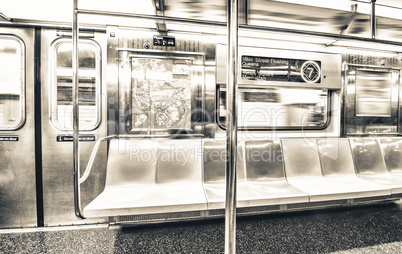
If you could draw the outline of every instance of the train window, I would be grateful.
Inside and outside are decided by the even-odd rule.
[[[0,130],[14,130],[20,128],[24,122],[24,118],[25,114],[24,109],[25,69],[24,71],[25,63],[24,65],[25,57],[25,48],[23,42],[19,39],[15,37],[6,35],[0,35],[0,81]]]
[[[322,129],[326,127],[329,119],[328,114],[328,109],[329,93],[327,89],[307,89],[285,88],[238,88],[238,127],[243,130],[264,129]],[[226,88],[221,86],[218,90],[219,99],[218,112],[218,123],[224,129],[226,116]]]
[[[79,79],[79,98],[80,130],[92,130],[96,128],[100,121],[100,76],[101,72],[100,70],[101,62],[99,45],[92,41],[89,40],[80,42],[79,47],[79,69],[78,73]],[[72,130],[72,111],[73,107],[72,88],[72,44],[70,40],[59,40],[54,44],[53,57],[53,62],[52,107],[52,113],[51,118],[54,125],[61,130]]]

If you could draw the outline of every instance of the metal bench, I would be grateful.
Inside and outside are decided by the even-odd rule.
[[[112,139],[109,144],[109,149],[105,190],[84,209],[85,216],[89,217],[143,214],[180,212],[184,211],[207,210],[207,203],[202,184],[201,157],[202,144],[201,140],[146,140]]]
[[[326,180],[340,184],[346,189],[357,192],[363,197],[386,196],[390,196],[390,190],[388,186],[380,184],[360,178],[356,173],[352,154],[349,142],[349,140],[345,138],[334,138],[328,139],[317,139],[317,143],[321,162],[322,172],[326,179]]]
[[[386,169],[388,173],[391,186],[391,191],[393,196],[397,196],[402,197],[402,139],[398,138],[382,138],[378,140],[382,151],[385,163]]]
[[[204,159],[204,186],[208,202],[208,209],[223,209],[225,200],[225,163],[226,147],[225,142],[213,141],[204,142],[204,151],[203,155]],[[250,188],[245,180],[244,165],[243,146],[238,143],[237,162],[237,207],[248,207],[252,205],[251,201],[258,198],[257,193]]]
[[[282,141],[284,157],[286,177],[289,183],[309,194],[311,202],[315,202],[359,198],[383,195],[390,195],[390,190],[385,187],[374,184],[370,187],[365,183],[354,177],[351,173],[353,169],[353,162],[347,140],[337,139],[318,140],[319,146],[315,140],[299,139],[286,139]],[[336,157],[328,155],[337,152]],[[320,166],[323,161],[323,168]]]
[[[309,201],[308,194],[296,188],[288,183],[285,178],[283,163],[283,157],[280,142],[276,141],[265,140],[267,141],[245,141],[245,148],[246,177],[249,187],[257,193],[259,197],[259,205],[272,205],[307,202]]]

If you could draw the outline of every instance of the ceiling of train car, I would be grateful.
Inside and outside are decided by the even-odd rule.
[[[247,23],[251,25],[294,29],[336,34],[343,33],[341,34],[363,37],[370,37],[370,12],[371,6],[368,0],[306,0],[302,1],[298,0],[248,0],[248,19]],[[166,16],[207,20],[212,21],[225,22],[226,18],[227,0],[165,0],[166,7],[165,14]],[[376,12],[377,16],[377,38],[389,40],[402,40],[402,0],[377,0]],[[243,11],[244,1],[239,0],[239,17]],[[350,20],[353,14],[354,7],[357,13],[352,20]],[[349,20],[351,21],[343,32],[342,30]]]
[[[164,14],[167,16],[187,18],[207,20],[222,22],[226,22],[226,17],[227,9],[226,0],[191,0],[193,1],[185,0],[165,0],[166,9]]]
[[[248,0],[248,9],[244,8],[246,0],[239,0],[240,22],[252,25],[295,29],[338,34],[352,16],[352,5],[357,4],[357,14],[343,34],[364,37],[369,37],[370,17],[370,7],[369,0],[271,0]],[[20,0],[13,0],[0,7],[0,11],[9,17],[14,18],[36,20],[45,20],[59,22],[72,22],[72,0],[38,0],[34,1]],[[220,22],[226,22],[227,0],[165,0],[164,16],[206,20]],[[377,39],[402,40],[402,0],[377,0]],[[79,0],[79,9],[93,9],[107,11],[131,13],[152,15],[157,14],[161,16],[161,12],[156,12],[154,2],[159,0]],[[155,28],[155,22],[116,17],[110,18],[88,15],[80,15],[80,22],[85,23],[148,27]],[[249,14],[247,21],[243,18],[245,13]],[[168,28],[172,29],[174,25],[168,24]]]

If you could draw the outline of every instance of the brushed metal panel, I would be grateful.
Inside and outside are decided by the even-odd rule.
[[[397,55],[387,54],[383,56],[371,55],[368,51],[367,53],[361,52],[347,51],[346,60],[347,64],[344,73],[345,86],[344,95],[345,131],[347,135],[356,135],[373,134],[377,135],[388,134],[398,134],[398,125],[401,126],[401,118],[399,113],[400,109],[398,92],[400,84],[400,69],[402,66],[398,59]],[[369,73],[375,74],[377,72],[380,74],[386,72],[391,72],[390,88],[386,92],[390,93],[390,115],[386,117],[373,115],[358,115],[357,106],[358,108],[357,100],[358,96],[357,91],[358,86],[356,81],[361,80],[358,75]],[[371,82],[375,84],[382,80],[374,80]],[[379,97],[372,101],[374,102],[378,99]]]
[[[50,121],[50,107],[51,103],[50,92],[51,81],[50,77],[51,73],[51,67],[50,62],[52,53],[50,44],[57,38],[57,31],[52,29],[42,29],[42,54],[41,58],[42,68],[41,67],[42,91],[42,137],[43,181],[44,215],[44,222],[46,226],[80,224],[90,223],[107,222],[106,218],[79,220],[75,215],[74,210],[73,167],[73,142],[56,142],[57,135],[72,135],[72,131],[60,131],[53,127]],[[104,189],[105,183],[106,171],[107,147],[101,147],[94,164],[94,170],[89,178],[81,186],[81,196],[83,207],[96,197]],[[81,175],[85,169],[93,148],[96,142],[80,142]],[[105,98],[102,96],[102,103],[101,123],[97,130],[81,132],[81,134],[94,134],[96,139],[100,138],[106,135],[106,117]],[[102,67],[106,66],[106,42],[104,34],[96,34],[95,38],[101,47]],[[105,75],[104,69],[102,69],[102,95],[106,92]]]
[[[25,59],[25,123],[19,130],[13,131],[0,131],[0,135],[18,135],[19,139],[17,142],[10,142],[0,141],[0,155],[1,159],[0,168],[0,228],[21,227],[37,227],[36,198],[35,169],[35,157],[34,102],[34,30],[27,28],[0,28],[0,34],[9,34],[19,36],[24,43]]]

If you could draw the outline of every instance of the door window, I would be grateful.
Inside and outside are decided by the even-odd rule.
[[[19,38],[6,35],[0,35],[0,111],[0,130],[14,130],[19,128],[23,125],[25,116],[24,107],[25,73],[24,65],[25,57],[24,44]]]

